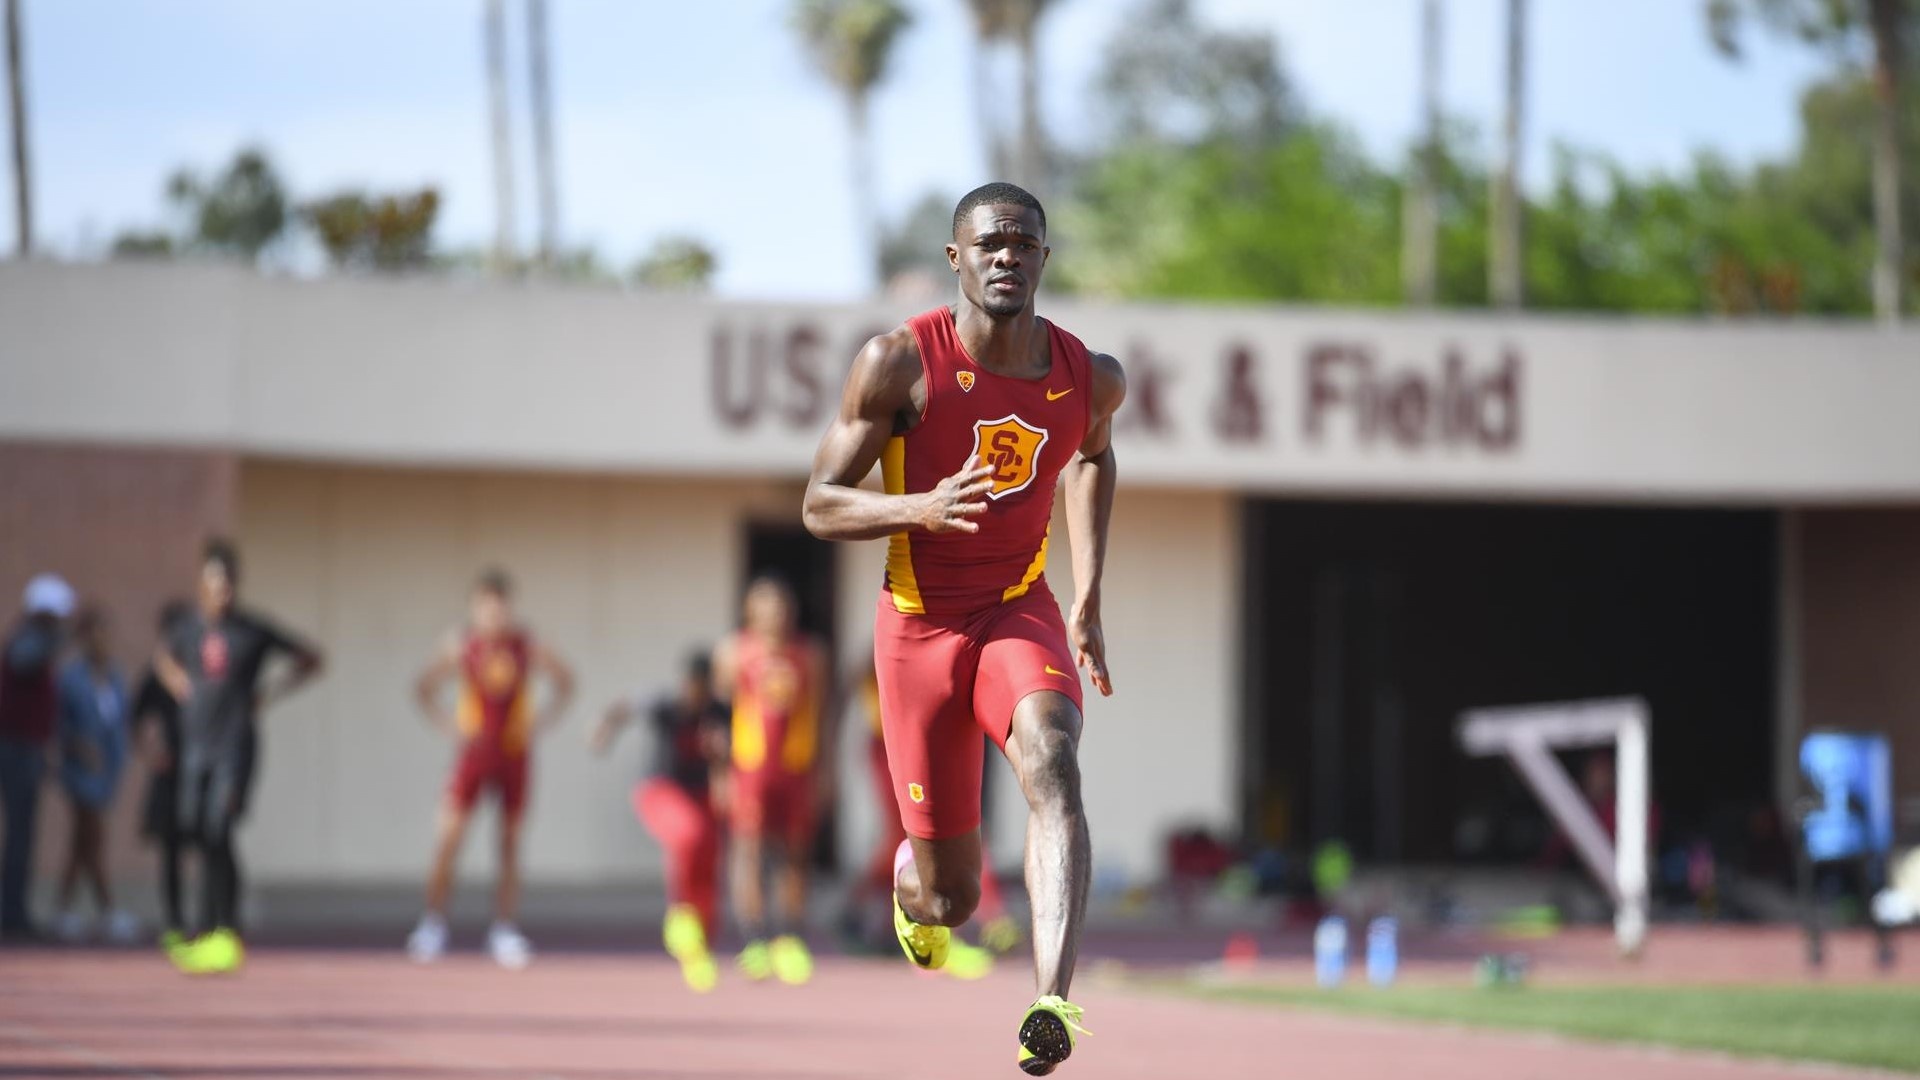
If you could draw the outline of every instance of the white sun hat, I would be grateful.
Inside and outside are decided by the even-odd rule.
[[[23,605],[28,614],[49,614],[61,619],[71,616],[76,605],[76,594],[70,585],[56,573],[42,573],[31,579],[24,590]]]

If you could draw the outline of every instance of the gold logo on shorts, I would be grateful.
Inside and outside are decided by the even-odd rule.
[[[917,783],[909,783],[908,788],[908,793],[912,802],[919,805],[925,801],[925,791],[921,784]]]

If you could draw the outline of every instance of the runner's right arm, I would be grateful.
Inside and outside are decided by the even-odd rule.
[[[870,540],[912,530],[978,532],[979,524],[971,519],[986,512],[991,470],[972,457],[955,473],[925,493],[889,494],[862,489],[859,485],[872,472],[902,416],[918,409],[915,399],[923,373],[912,331],[904,327],[870,340],[855,359],[846,382],[840,407],[818,447],[803,506],[803,521],[812,534],[826,540]]]

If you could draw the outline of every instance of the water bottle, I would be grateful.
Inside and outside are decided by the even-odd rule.
[[[1347,961],[1347,927],[1344,919],[1336,915],[1329,915],[1321,920],[1316,929],[1313,942],[1314,948],[1316,982],[1323,988],[1337,987],[1344,979]]]
[[[1394,981],[1397,971],[1397,922],[1392,916],[1380,916],[1373,919],[1368,928],[1366,960],[1368,980],[1374,985],[1380,987],[1390,986]]]

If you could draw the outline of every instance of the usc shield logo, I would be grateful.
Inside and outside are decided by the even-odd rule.
[[[975,422],[976,441],[974,451],[982,463],[993,470],[990,476],[993,486],[987,493],[990,498],[997,499],[1025,490],[1034,480],[1038,458],[1048,438],[1048,431],[1031,426],[1014,414],[996,420]]]
[[[965,392],[970,392],[975,384],[976,377],[974,373],[969,371],[962,370],[956,372],[956,377],[959,387]]]

